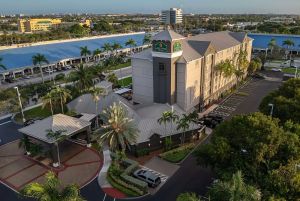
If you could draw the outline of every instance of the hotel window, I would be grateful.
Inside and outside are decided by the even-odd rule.
[[[159,63],[159,73],[165,73],[166,72],[165,65],[164,63]]]

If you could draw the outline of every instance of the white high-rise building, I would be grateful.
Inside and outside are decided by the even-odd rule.
[[[182,23],[183,21],[183,13],[182,9],[178,8],[170,8],[170,10],[164,10],[162,11],[160,20],[162,24],[163,23],[169,25],[173,25]]]

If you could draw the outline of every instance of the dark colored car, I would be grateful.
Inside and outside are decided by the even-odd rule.
[[[30,119],[24,122],[24,126],[28,126],[34,123],[36,121],[34,119]]]

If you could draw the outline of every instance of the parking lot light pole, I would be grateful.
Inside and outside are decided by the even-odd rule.
[[[18,87],[16,86],[17,87],[13,87],[16,89],[19,102],[20,110],[21,108],[22,120],[24,124],[26,120],[24,115],[23,108],[21,100],[21,98]]]
[[[274,104],[269,103],[268,106],[271,107],[270,116],[273,116]]]
[[[296,66],[295,74],[295,78],[297,78],[298,74],[298,66]]]

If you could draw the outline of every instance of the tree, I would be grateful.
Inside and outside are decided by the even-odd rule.
[[[261,62],[260,58],[256,57],[257,58],[252,59],[250,63],[249,62],[248,73],[251,74],[252,74],[258,70],[260,70],[262,66],[262,62]]]
[[[288,40],[283,41],[282,45],[285,46],[286,46],[287,50],[288,50],[290,55],[290,59],[291,60],[291,56],[290,48],[295,45],[294,41],[290,39],[286,39]],[[291,64],[291,62],[292,61],[290,61],[290,66]]]
[[[272,196],[280,197],[279,192],[284,192],[284,189],[278,189],[275,182],[271,181],[271,173],[279,169],[281,165],[289,163],[289,160],[299,159],[300,154],[299,143],[300,143],[298,135],[292,132],[295,126],[289,125],[290,131],[284,130],[284,128],[279,125],[279,120],[262,114],[263,113],[253,113],[255,114],[248,115],[234,116],[231,120],[224,122],[217,127],[214,131],[211,139],[211,143],[200,147],[197,150],[195,154],[200,164],[208,165],[212,167],[220,178],[226,179],[231,175],[240,170],[244,173],[246,182],[250,184],[255,184],[261,189],[263,200],[267,200]],[[296,196],[288,201],[296,200]],[[284,180],[281,180],[282,184],[284,186]],[[293,192],[291,195],[295,195]]]
[[[143,44],[150,44],[151,42],[151,35],[150,34],[146,34],[144,37],[143,42]]]
[[[93,51],[93,56],[94,60],[98,60],[96,58],[101,56],[99,55],[103,52],[98,48]]]
[[[42,201],[84,201],[80,194],[80,191],[77,185],[73,184],[63,187],[62,186],[60,182],[54,172],[48,172],[45,176],[45,180],[44,184],[34,183],[29,184],[24,187],[21,191],[21,195],[32,198]]]
[[[115,152],[120,151],[124,152],[126,148],[126,147],[130,148],[130,144],[135,144],[138,136],[138,130],[132,119],[129,118],[126,111],[123,107],[123,106],[119,104],[113,103],[113,105],[103,112],[103,117],[105,121],[105,125],[103,127],[105,128],[106,132],[102,135],[100,135],[98,139],[98,143],[102,146],[105,141],[108,141],[110,149]],[[96,133],[98,132],[97,130]]]
[[[60,100],[61,110],[64,115],[64,104],[66,104],[66,103],[69,97],[70,99],[71,97],[71,93],[68,89],[58,86],[55,87],[55,88],[51,90],[52,97],[53,97]]]
[[[194,193],[183,193],[179,195],[176,199],[176,201],[201,201],[199,197]]]
[[[132,48],[136,46],[137,46],[136,41],[131,38],[131,39],[128,40],[125,44],[125,45],[130,47],[130,51],[132,52]]]
[[[268,44],[269,49],[271,50],[271,54],[273,54],[273,51],[276,46],[276,39],[274,38],[272,38]]]
[[[106,94],[106,90],[104,88],[98,87],[94,87],[89,90],[92,96],[95,103],[95,114],[97,115],[96,118],[96,128],[100,127],[99,126],[98,113],[98,104],[100,100],[100,97],[105,95]]]
[[[113,88],[114,87],[118,86],[118,79],[116,75],[117,74],[111,73],[107,76],[107,81],[111,82],[113,84]]]
[[[80,90],[81,93],[85,91],[91,87],[93,86],[92,76],[85,66],[82,64],[80,64],[80,65],[76,67],[75,71],[71,72],[69,75],[69,79],[72,79],[72,81],[76,81],[76,84]]]
[[[42,103],[43,103],[42,107],[43,109],[48,106],[50,106],[50,108],[52,116],[54,115],[53,104],[53,99],[55,98],[53,94],[54,93],[49,92],[44,96],[42,98]]]
[[[121,49],[122,47],[120,43],[116,42],[114,42],[111,47],[114,52],[115,50],[115,55],[117,55],[117,50]]]
[[[260,201],[261,199],[261,194],[259,190],[258,190],[254,187],[246,184],[243,179],[241,171],[239,171],[232,175],[232,176],[231,180],[227,181],[219,181],[212,185],[212,186],[209,191],[209,195],[212,201]]]
[[[91,51],[89,50],[87,46],[83,46],[85,47],[80,47],[81,62],[82,64],[83,60],[83,57],[87,58],[88,55],[91,55]]]
[[[237,56],[237,68],[235,68],[234,73],[236,77],[237,81],[238,84],[239,82],[241,77],[245,74],[245,70],[248,69],[249,64],[248,57],[248,53],[246,51],[242,51],[242,49]]]
[[[274,117],[279,118],[282,122],[283,123],[287,121],[287,120],[291,120],[297,123],[300,123],[300,78],[295,78],[297,79],[289,79],[288,81],[284,82],[282,86],[279,87],[279,89],[272,92],[265,97],[262,101],[259,107],[260,111],[265,114],[270,114],[270,109],[271,109],[269,105],[270,103],[274,105],[273,116]]]
[[[112,52],[112,47],[110,43],[104,43],[104,45],[102,47],[103,51],[106,52],[107,55],[111,50]]]
[[[6,70],[6,68],[2,63],[3,58],[0,57],[0,69],[5,70]]]
[[[189,129],[191,121],[191,116],[184,114],[182,116],[177,122],[178,126],[177,124],[177,130],[182,130],[183,132],[181,136],[181,144],[184,144],[185,140],[185,134],[188,129]]]
[[[42,65],[43,63],[47,64],[49,63],[45,56],[39,53],[37,54],[32,57],[32,61],[34,65],[39,65],[40,72],[42,77],[42,81],[44,84],[44,78],[42,69]]]
[[[220,63],[216,65],[216,69],[222,73],[225,77],[229,77],[233,75],[235,71],[235,69],[232,63],[233,62],[228,59],[224,60],[226,61],[221,61]]]

